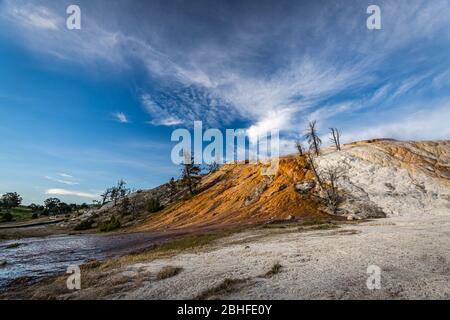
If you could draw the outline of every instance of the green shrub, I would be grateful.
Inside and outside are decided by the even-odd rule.
[[[82,221],[77,225],[74,228],[74,230],[78,231],[91,229],[92,227],[93,221],[91,220],[86,220]]]
[[[0,222],[11,222],[13,219],[13,217],[11,213],[7,212],[5,213],[0,214]]]
[[[268,272],[264,275],[269,278],[272,277],[280,272],[282,268],[281,263],[280,265],[277,261]]]
[[[123,216],[126,216],[131,214],[131,211],[129,209],[131,204],[129,199],[130,198],[126,197],[121,201],[120,206],[120,211]]]
[[[151,198],[147,203],[147,211],[150,213],[154,213],[159,211],[163,208],[160,203],[158,198]]]
[[[38,214],[37,213],[33,213],[31,217],[33,219],[37,219],[38,218]]]
[[[102,223],[100,226],[100,231],[103,232],[108,232],[113,231],[120,228],[121,227],[121,223],[120,222],[115,216],[112,216],[110,220],[110,221]]]

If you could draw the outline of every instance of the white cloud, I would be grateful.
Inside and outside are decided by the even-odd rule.
[[[114,113],[113,115],[118,122],[123,123],[129,123],[129,120],[127,116],[122,112],[116,112],[118,113]]]
[[[95,199],[99,197],[99,195],[97,194],[79,191],[62,189],[56,188],[52,188],[54,189],[50,189],[46,190],[45,194],[49,195],[60,196],[74,196],[84,198]]]
[[[68,174],[64,173],[57,173],[56,175],[59,177],[45,176],[46,179],[51,181],[56,182],[63,184],[70,185],[77,185],[79,184],[79,180]]]
[[[177,118],[173,117],[169,117],[165,118],[156,120],[148,121],[147,123],[157,126],[173,126],[178,125],[183,123],[183,121]]]
[[[409,114],[397,115],[396,120],[383,122],[384,124],[361,127],[351,131],[342,133],[341,141],[346,142],[377,138],[390,138],[415,140],[428,139],[442,139],[446,140],[450,138],[450,126],[448,125],[450,117],[450,104],[444,103],[436,107],[430,106],[419,108],[413,108],[418,111]]]
[[[247,130],[247,134],[249,138],[252,143],[256,143],[259,138],[268,136],[272,130],[278,131],[290,125],[290,112],[287,110],[282,110],[280,111],[269,112],[268,116],[264,119],[251,126]]]
[[[70,179],[74,178],[74,177],[66,173],[57,173],[58,175],[64,178],[70,178]]]

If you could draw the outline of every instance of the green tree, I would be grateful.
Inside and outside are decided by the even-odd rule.
[[[21,204],[22,200],[22,198],[18,193],[14,192],[10,192],[5,194],[1,196],[1,206],[8,211],[12,209],[13,208],[17,207]]]
[[[151,198],[147,203],[147,211],[150,213],[158,212],[159,211],[163,208],[160,203],[158,198]]]
[[[62,202],[61,202],[59,206],[59,212],[60,214],[64,214],[71,213],[72,211],[72,207],[66,203]]]
[[[61,201],[57,198],[49,198],[44,201],[44,203],[45,209],[48,214],[53,214],[55,215],[60,213],[60,209]]]

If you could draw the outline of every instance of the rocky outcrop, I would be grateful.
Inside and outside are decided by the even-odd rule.
[[[339,186],[345,193],[347,198],[342,207],[349,214],[355,214],[363,218],[387,215],[418,215],[450,213],[450,180],[446,178],[449,172],[450,152],[450,141],[425,142],[382,141],[354,143],[344,146],[341,152],[327,150],[317,160],[319,166],[340,166],[345,168],[347,172],[347,179],[342,180]]]
[[[309,181],[305,182],[297,183],[295,185],[295,189],[301,194],[306,194],[316,187],[314,186],[316,185],[314,181]]]
[[[246,197],[244,204],[246,206],[248,206],[260,199],[261,196],[263,192],[267,190],[269,186],[273,181],[273,177],[267,176],[268,177],[264,177],[263,181],[256,186],[253,190],[251,194]],[[283,190],[283,188],[280,189]]]

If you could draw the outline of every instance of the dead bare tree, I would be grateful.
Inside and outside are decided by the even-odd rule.
[[[308,163],[311,169],[318,184],[321,189],[323,185],[323,184],[320,176],[318,172],[316,163],[315,162],[314,156],[310,151],[309,153],[308,151],[307,156]]]
[[[343,198],[338,189],[338,182],[346,177],[346,171],[343,167],[337,166],[328,167],[321,169],[318,174],[322,182],[323,198],[328,209],[335,215],[338,211],[339,207],[343,200]]]
[[[340,141],[340,131],[337,129],[339,128],[330,128],[331,136],[330,141],[335,144],[336,150],[340,151],[341,150]]]
[[[297,140],[296,143],[296,147],[298,152],[300,156],[303,156],[304,152],[303,150],[303,146],[300,140]]]
[[[126,182],[123,180],[119,180],[117,184],[117,186],[115,186],[109,189],[107,191],[109,190],[109,196],[110,200],[114,202],[114,206],[116,206],[119,200],[120,200],[127,196],[130,192],[130,190],[126,188]]]
[[[318,135],[316,127],[316,120],[309,122],[309,127],[307,132],[305,136],[309,144],[310,150],[312,150],[318,157],[320,154],[320,146],[322,142]]]
[[[107,188],[104,193],[100,195],[101,199],[101,203],[100,201],[101,206],[102,206],[107,203],[110,197],[112,192],[112,188]]]
[[[342,179],[346,178],[346,171],[343,167],[337,166],[331,166],[323,168],[319,168],[315,160],[315,156],[311,152],[307,153],[307,158],[310,168],[313,173],[320,190],[320,198],[325,204],[328,209],[335,215],[338,211],[339,207],[343,200],[338,188],[338,182]]]
[[[184,153],[185,160],[182,165],[181,176],[181,182],[183,186],[187,186],[191,195],[194,195],[195,190],[200,182],[201,178],[200,174],[201,170],[200,166],[196,165],[194,162],[194,156],[189,153]]]

